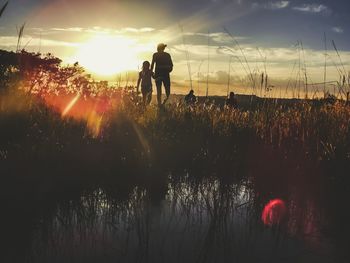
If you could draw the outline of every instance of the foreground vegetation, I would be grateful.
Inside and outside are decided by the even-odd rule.
[[[290,105],[279,104],[272,101],[266,101],[258,106],[253,110],[245,110],[224,108],[208,103],[189,107],[181,104],[171,104],[163,111],[153,106],[145,109],[135,103],[135,94],[120,90],[122,94],[113,109],[104,113],[99,123],[98,131],[92,131],[87,119],[81,118],[75,118],[71,116],[64,116],[41,99],[22,92],[15,92],[16,95],[7,93],[1,97],[1,118],[0,123],[2,132],[1,143],[2,160],[8,160],[19,155],[36,156],[41,155],[46,157],[48,152],[55,154],[62,152],[79,151],[79,147],[95,147],[104,145],[108,148],[114,143],[120,145],[113,150],[121,151],[119,155],[112,155],[123,159],[123,155],[130,155],[127,159],[131,161],[135,158],[140,158],[148,162],[151,155],[154,160],[166,154],[179,154],[170,159],[180,159],[186,156],[186,160],[214,157],[220,161],[225,155],[240,151],[245,151],[252,147],[264,145],[278,149],[286,155],[297,152],[305,158],[316,161],[337,160],[348,160],[350,149],[349,125],[350,108],[341,102],[331,104],[323,103],[317,104],[311,101],[300,101]]]
[[[7,163],[26,162],[30,163],[34,160],[42,160],[55,166],[70,160],[70,165],[82,167],[90,166],[87,171],[106,169],[110,167],[127,167],[143,171],[160,165],[168,170],[195,167],[205,170],[219,171],[231,166],[233,162],[238,164],[262,157],[256,156],[261,149],[275,152],[278,156],[302,162],[310,162],[317,166],[330,162],[347,164],[349,160],[350,146],[350,136],[349,132],[350,110],[346,102],[334,100],[286,100],[260,99],[252,97],[241,97],[238,109],[230,109],[208,100],[189,106],[184,104],[181,99],[168,105],[163,111],[152,105],[147,108],[141,106],[140,99],[132,87],[109,87],[107,83],[93,81],[77,63],[71,66],[61,67],[60,60],[49,54],[45,56],[25,52],[17,53],[3,51],[0,55],[4,58],[1,69],[2,79],[0,107],[0,127],[2,134],[0,141],[1,162]]]
[[[334,251],[325,246],[326,254],[341,261],[348,257],[346,243],[349,231],[347,211],[349,205],[339,201],[348,199],[350,159],[350,108],[347,103],[333,98],[325,100],[282,100],[238,96],[238,110],[222,106],[223,99],[200,98],[200,103],[191,106],[183,104],[181,96],[161,110],[154,106],[144,108],[133,87],[108,86],[107,82],[96,82],[77,64],[61,67],[61,61],[50,54],[44,56],[24,51],[14,53],[0,50],[0,154],[1,206],[6,213],[0,219],[1,243],[6,244],[0,257],[5,262],[60,262],[65,260],[94,262],[98,261],[113,262],[118,258],[121,262],[165,262],[219,262],[234,258],[243,262],[261,261],[264,257],[273,262],[282,262],[287,258],[299,261],[322,262],[324,251],[315,245],[328,243],[338,248]],[[287,215],[281,224],[264,232],[261,220],[261,213],[265,204],[273,198],[280,198],[286,202],[288,209]],[[304,244],[314,247],[305,253]],[[262,247],[268,249],[268,255],[260,252]],[[303,246],[290,248],[296,241]]]
[[[345,262],[348,257],[347,242],[349,230],[346,199],[349,191],[350,145],[349,126],[350,108],[346,102],[335,100],[280,100],[239,97],[239,109],[225,108],[219,103],[207,98],[192,106],[184,105],[181,98],[162,109],[152,106],[143,108],[133,87],[109,87],[106,82],[96,82],[77,64],[61,67],[61,61],[50,54],[44,56],[24,51],[14,53],[0,50],[0,191],[0,204],[5,214],[0,218],[1,242],[4,246],[0,258],[5,262],[60,262],[64,261],[109,262],[194,262],[226,262],[235,259],[241,262],[270,261]],[[265,204],[273,198],[280,198],[287,203],[287,216],[275,227],[264,229],[261,220],[261,213]],[[0,16],[6,7],[7,3],[0,11]]]
[[[349,108],[343,102],[327,103],[316,101],[299,101],[291,103],[282,103],[271,100],[256,101],[251,110],[223,108],[212,103],[200,104],[190,107],[180,103],[167,105],[164,111],[152,106],[145,109],[139,105],[136,95],[128,89],[115,90],[112,107],[97,118],[98,122],[81,116],[65,115],[45,101],[43,97],[12,89],[3,91],[0,104],[0,128],[3,132],[0,140],[1,158],[0,162],[2,206],[10,216],[1,218],[2,226],[12,226],[4,229],[2,239],[6,241],[5,259],[17,259],[20,263],[28,255],[25,262],[63,261],[67,258],[98,260],[104,256],[109,263],[114,258],[141,262],[160,257],[171,257],[175,263],[182,256],[173,247],[183,251],[182,240],[195,240],[190,247],[196,251],[180,260],[187,262],[214,262],[235,256],[245,262],[253,262],[260,252],[251,253],[252,243],[258,252],[262,241],[266,245],[260,222],[260,214],[264,204],[273,197],[283,198],[289,205],[289,217],[276,235],[268,239],[272,262],[278,262],[287,255],[293,257],[294,250],[289,249],[290,236],[307,240],[311,234],[323,236],[325,231],[334,239],[339,250],[337,257],[343,260],[348,229],[346,213],[347,207],[338,202],[347,198],[349,180],[347,174],[349,168]],[[157,222],[157,206],[164,208],[163,224],[169,224],[166,234]],[[297,258],[318,262],[321,257],[313,252],[308,255],[300,254]],[[281,243],[288,247],[281,255],[273,253],[274,249],[280,249]],[[308,232],[309,226],[306,222],[317,224],[315,232]],[[121,245],[121,251],[109,245],[101,246],[104,242]],[[164,200],[169,205],[165,208],[159,204]],[[326,220],[326,231],[321,228]],[[173,223],[172,217],[182,224]],[[326,180],[326,186],[319,182]],[[242,220],[242,225],[234,225]],[[243,210],[247,217],[239,212]]]

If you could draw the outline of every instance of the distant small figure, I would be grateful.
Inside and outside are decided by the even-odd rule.
[[[225,105],[230,108],[236,109],[238,106],[237,100],[236,99],[235,94],[234,92],[230,92],[229,96],[226,100],[226,101]]]
[[[193,105],[197,102],[197,98],[194,94],[194,91],[191,89],[189,93],[185,96],[184,100],[187,105]]]
[[[160,106],[164,105],[167,100],[169,99],[170,93],[170,88],[171,84],[170,79],[170,72],[172,72],[173,68],[173,63],[170,54],[164,51],[167,46],[166,44],[160,43],[157,47],[157,52],[153,54],[153,56],[151,66],[151,70],[153,71],[155,65],[155,79],[157,90],[157,98],[158,106]],[[162,104],[161,100],[162,92],[162,90],[161,89],[163,83],[165,89],[166,97]]]
[[[337,102],[337,98],[336,96],[331,94],[328,92],[326,92],[324,96],[324,97],[323,101],[328,104],[335,104],[336,100]]]
[[[139,76],[137,84],[137,91],[139,94],[139,87],[141,83],[141,91],[143,98],[143,104],[146,106],[150,104],[152,97],[152,77],[154,76],[153,73],[150,68],[150,63],[149,61],[145,61],[143,62],[142,71],[139,72]]]

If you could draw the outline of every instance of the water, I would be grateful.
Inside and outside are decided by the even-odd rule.
[[[8,262],[347,262],[346,247],[342,234],[337,229],[344,221],[342,212],[334,207],[333,198],[327,194],[335,189],[318,175],[305,177],[303,173],[294,173],[297,169],[282,174],[274,173],[269,174],[257,167],[250,169],[246,176],[241,176],[231,173],[226,176],[192,174],[187,171],[165,174],[161,176],[139,175],[142,180],[122,179],[84,184],[77,182],[58,182],[48,185],[51,179],[38,184],[34,190],[21,183],[20,190],[2,192],[2,207],[1,228],[2,254]],[[285,201],[287,209],[278,224],[266,225],[262,220],[262,212],[266,204],[275,197]],[[340,197],[333,192],[334,198]]]

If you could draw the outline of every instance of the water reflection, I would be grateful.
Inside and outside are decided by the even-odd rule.
[[[32,197],[6,200],[8,212],[1,222],[5,231],[2,237],[6,242],[7,259],[23,262],[230,262],[234,261],[243,262],[333,262],[334,252],[333,244],[321,229],[327,223],[327,218],[315,194],[311,188],[306,192],[289,182],[281,185],[283,189],[287,210],[286,215],[277,225],[265,226],[261,219],[261,214],[266,203],[281,192],[270,190],[274,187],[267,183],[263,189],[256,178],[226,180],[213,176],[200,177],[184,173],[165,176],[163,180],[147,184],[125,185],[117,183],[65,189],[37,200]]]

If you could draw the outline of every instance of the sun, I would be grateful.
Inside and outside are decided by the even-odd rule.
[[[137,70],[139,63],[135,49],[136,41],[132,39],[122,36],[114,36],[100,35],[94,37],[81,45],[77,53],[75,58],[84,68],[93,73],[104,76],[108,76],[116,74],[120,72],[131,70]]]

